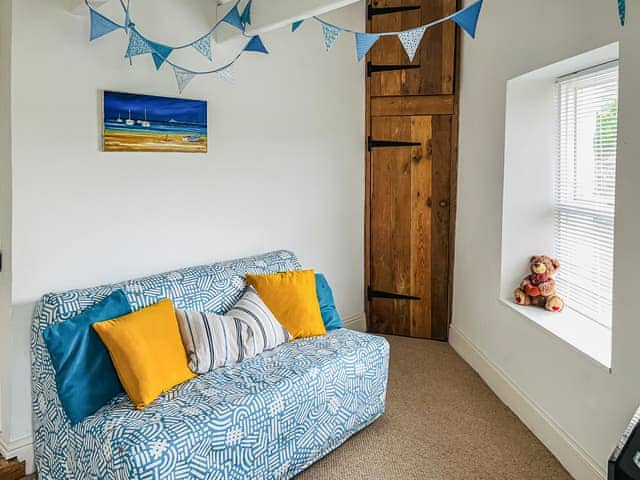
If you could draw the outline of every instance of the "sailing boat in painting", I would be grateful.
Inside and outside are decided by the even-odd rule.
[[[111,92],[104,92],[104,151],[160,151],[183,152],[207,152],[207,104],[203,101],[189,100]]]

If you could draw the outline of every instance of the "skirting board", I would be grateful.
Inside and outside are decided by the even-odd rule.
[[[365,312],[360,313],[356,314],[343,318],[343,321],[346,328],[362,332],[366,332],[366,321]]]
[[[462,332],[454,324],[450,328],[449,342],[455,351],[473,368],[495,393],[520,419],[552,453],[576,480],[607,480],[605,471],[592,456],[587,453],[549,414],[538,405],[498,366]]]
[[[33,473],[34,467],[34,463],[33,440],[31,436],[27,436],[7,443],[0,435],[0,455],[7,459],[15,457],[26,462],[26,473],[29,474]]]

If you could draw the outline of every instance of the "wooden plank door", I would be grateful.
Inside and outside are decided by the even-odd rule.
[[[427,30],[413,61],[410,61],[402,45],[396,36],[382,36],[372,48],[368,57],[368,68],[371,84],[371,96],[443,95],[449,95],[454,93],[455,25],[450,20]],[[456,0],[372,0],[368,7],[368,31],[376,33],[405,30],[427,24],[456,12]],[[404,7],[403,10],[392,13],[383,13],[390,8]],[[394,67],[393,70],[376,71],[376,67]]]
[[[448,281],[449,273],[450,163],[452,116],[397,116],[375,117],[371,119],[368,162],[369,182],[368,188],[369,276],[368,294],[369,330],[374,332],[443,340],[447,338],[449,315]]]

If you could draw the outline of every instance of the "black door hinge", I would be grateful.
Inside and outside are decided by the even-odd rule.
[[[414,65],[416,64],[406,64],[384,65],[371,64],[370,60],[367,64],[367,76],[371,76],[373,73],[380,72],[392,71],[414,69],[420,69],[420,64]]]
[[[368,19],[371,20],[373,16],[380,15],[389,14],[408,11],[418,10],[422,7],[418,5],[412,6],[406,6],[384,7],[375,7],[371,5],[368,5],[367,12]]]
[[[368,151],[373,151],[371,150],[375,148],[396,147],[406,147],[421,146],[420,142],[397,141],[387,140],[377,140],[369,136],[367,140],[367,145]]]
[[[367,289],[367,297],[370,302],[374,298],[398,299],[401,300],[409,300],[414,301],[421,300],[421,297],[413,296],[390,292],[375,290],[373,290],[370,285]]]

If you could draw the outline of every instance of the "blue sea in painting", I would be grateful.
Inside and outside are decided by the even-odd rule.
[[[207,105],[205,101],[181,99],[105,91],[104,96],[104,151],[164,151],[207,152]]]

